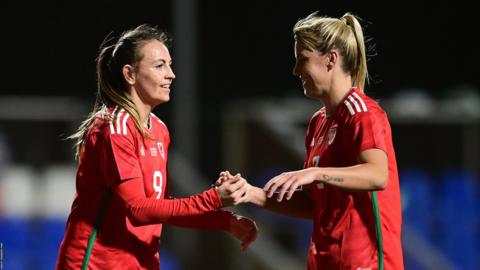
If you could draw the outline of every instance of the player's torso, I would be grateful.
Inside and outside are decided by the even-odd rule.
[[[151,116],[152,126],[149,132],[151,139],[137,136],[137,142],[138,146],[137,153],[144,181],[145,193],[148,197],[154,197],[157,199],[165,198],[165,193],[167,181],[167,168],[168,148],[169,142],[168,131],[162,123],[157,122],[156,118]]]
[[[348,133],[350,132],[347,128],[344,120],[332,117],[327,118],[322,110],[316,119],[310,125],[310,132],[313,132],[307,153],[306,167],[342,167],[351,166],[356,163],[355,153],[353,151],[352,141]],[[352,206],[352,198],[349,193],[338,188],[332,187],[322,183],[313,183],[310,187],[311,194],[315,207],[315,222],[320,233],[328,237],[338,235],[346,224],[346,214]]]

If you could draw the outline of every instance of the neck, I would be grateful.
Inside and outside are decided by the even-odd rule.
[[[329,90],[326,94],[321,100],[324,104],[326,109],[327,115],[332,115],[336,110],[339,104],[352,87],[350,75],[341,79],[333,80],[331,86]]]
[[[142,126],[147,127],[148,127],[148,123],[149,115],[152,110],[153,109],[151,105],[149,105],[142,101],[142,100],[135,90],[131,91],[130,97],[135,106],[138,111],[142,125]]]

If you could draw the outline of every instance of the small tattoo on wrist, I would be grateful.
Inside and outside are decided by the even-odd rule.
[[[342,182],[345,180],[342,178],[338,177],[334,177],[324,174],[322,177],[322,181],[327,182]]]

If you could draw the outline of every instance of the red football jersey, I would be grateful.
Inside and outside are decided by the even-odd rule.
[[[363,151],[374,148],[381,149],[387,153],[389,175],[388,184],[385,190],[372,192],[351,192],[321,183],[314,183],[309,186],[314,204],[314,226],[308,262],[308,269],[355,269],[370,270],[377,269],[383,264],[385,269],[394,270],[403,269],[403,259],[401,241],[401,205],[397,167],[390,126],[386,114],[377,103],[353,87],[339,105],[333,115],[327,117],[325,107],[314,114],[308,126],[305,143],[307,150],[304,167],[346,167],[358,164],[359,155]]]
[[[132,118],[125,110],[119,110],[116,119],[111,120],[118,107],[113,108],[105,108],[97,114],[96,118],[89,128],[81,149],[76,184],[77,191],[67,223],[64,238],[61,245],[57,262],[57,269],[80,269],[91,233],[97,217],[102,200],[107,189],[112,190],[106,206],[103,221],[98,231],[89,262],[89,269],[159,269],[159,258],[158,254],[162,223],[194,228],[222,229],[228,230],[230,213],[216,209],[221,208],[222,204],[214,188],[200,194],[180,199],[170,199],[167,195],[167,162],[170,139],[168,130],[164,123],[154,115],[150,113],[148,133],[151,138],[144,138],[136,128]]]

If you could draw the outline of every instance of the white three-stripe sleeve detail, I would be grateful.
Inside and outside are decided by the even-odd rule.
[[[121,134],[121,127],[120,122],[123,114],[123,110],[121,110],[118,114],[117,116],[116,123],[117,134]]]
[[[112,119],[109,120],[110,130],[111,134],[115,134],[115,128],[114,128]]]
[[[349,100],[353,103],[357,112],[361,112],[362,111],[359,105],[352,96],[348,96]]]
[[[109,115],[109,120],[110,130],[111,134],[115,134],[115,129],[113,123],[113,115],[115,114],[117,107],[115,107],[112,112],[110,116]]]
[[[345,99],[344,103],[348,109],[351,115],[354,115],[355,113],[350,103],[346,100]]]
[[[123,135],[127,135],[127,126],[126,126],[128,118],[129,118],[129,114],[127,112],[125,116],[123,119],[122,127],[123,129]]]
[[[365,112],[367,111],[367,109],[366,105],[363,100],[357,93],[353,93],[353,94],[360,103],[362,107]]]

